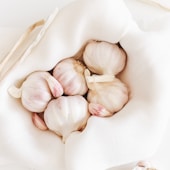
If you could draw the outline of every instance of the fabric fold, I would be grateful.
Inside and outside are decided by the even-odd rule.
[[[168,101],[170,101],[170,83],[167,78],[169,71],[169,59],[170,55],[169,48],[170,39],[166,36],[170,27],[168,24],[164,24],[158,31],[152,31],[153,26],[146,28],[150,31],[143,30],[136,21],[123,1],[109,0],[77,0],[59,11],[55,16],[49,26],[43,34],[37,34],[30,39],[32,45],[36,41],[37,35],[41,36],[37,44],[31,48],[26,49],[21,53],[18,61],[6,75],[4,79],[0,82],[0,99],[2,102],[0,110],[0,132],[2,137],[1,144],[1,153],[6,163],[12,161],[24,164],[29,167],[37,169],[84,170],[102,170],[140,160],[153,155],[159,146],[164,132],[169,119],[169,112]],[[76,55],[85,44],[92,39],[114,43],[119,42],[126,52],[128,57],[126,69],[119,77],[130,87],[130,99],[127,105],[119,112],[112,117],[108,118],[100,118],[93,116],[90,118],[84,131],[73,133],[63,145],[60,138],[50,132],[41,132],[34,127],[31,120],[31,113],[27,111],[22,107],[20,102],[14,99],[9,96],[7,90],[10,85],[20,85],[27,75],[38,70],[50,71],[60,60]]]

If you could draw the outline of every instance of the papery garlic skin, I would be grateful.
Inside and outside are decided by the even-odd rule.
[[[93,41],[88,44],[87,45],[83,54],[83,58],[85,63],[90,71],[97,74],[103,74],[116,75],[121,72],[124,68],[126,63],[126,55],[125,51],[116,44],[113,44],[105,42],[99,42]]]
[[[90,113],[94,115],[103,117],[110,116],[122,109],[123,106],[127,103],[128,99],[128,89],[126,85],[119,80],[120,79],[115,78],[114,81],[110,82],[99,82],[89,83],[89,86],[90,88],[87,95],[87,99],[90,104],[89,105],[89,109]]]
[[[51,101],[50,102],[44,113],[44,120],[48,128],[56,133],[57,135],[62,136],[63,141],[64,143],[66,139],[70,134],[70,133],[75,131],[82,130],[85,126],[89,117],[88,106],[88,102],[83,97],[79,95],[74,95],[76,96],[62,96],[58,98]]]
[[[47,106],[48,102],[54,97],[58,97],[62,95],[63,93],[63,89],[59,82],[53,77],[52,76],[50,73],[42,71],[38,71],[30,74],[23,83],[21,87],[21,88],[16,89],[18,88],[11,86],[8,91],[9,91],[10,95],[17,98],[21,98],[22,105],[28,110],[32,112],[43,112]]]
[[[102,105],[97,103],[89,103],[89,111],[92,115],[102,117],[106,117],[114,115],[112,114],[114,113],[109,112],[105,107],[105,106]]]
[[[87,91],[88,90],[84,76],[84,73],[85,67],[82,62],[79,61],[73,58],[69,58],[64,60],[63,60],[59,63],[56,66],[53,71],[53,75],[61,84],[64,90],[64,93],[67,95],[84,95]]]
[[[37,113],[33,113],[32,118],[33,124],[39,129],[44,131],[48,129],[48,128],[43,120]]]

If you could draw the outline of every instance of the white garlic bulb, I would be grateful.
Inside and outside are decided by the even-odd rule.
[[[53,75],[61,84],[64,90],[64,93],[67,95],[84,95],[87,91],[88,90],[84,76],[84,73],[85,67],[82,62],[81,62],[77,60],[72,58],[68,58],[68,59],[63,60],[59,63],[56,66],[53,71]]]
[[[87,99],[89,103],[89,112],[93,115],[104,117],[106,116],[110,116],[117,112],[127,103],[128,99],[128,90],[127,86],[118,79],[112,76],[111,76],[109,81],[108,76],[107,74],[106,77],[106,81],[105,79],[105,75],[102,75],[102,79],[100,75],[94,75],[90,76],[89,74],[90,74],[88,70],[86,70],[85,73],[85,75],[89,89],[87,96]]]
[[[88,102],[83,97],[79,95],[74,95],[76,96],[62,96],[56,99],[50,101],[50,102],[44,113],[44,120],[48,128],[56,133],[57,135],[62,136],[63,141],[64,143],[67,137],[68,137],[70,133],[75,131],[82,130],[85,126],[89,117],[88,106]]]
[[[120,72],[122,71],[125,66],[126,60],[126,54],[123,49],[120,48],[117,44],[113,44],[105,42],[99,42],[93,41],[88,44],[87,45],[83,54],[83,58],[86,65],[91,72],[98,74],[107,74],[116,75]]]
[[[8,90],[9,94],[14,97],[17,98],[21,98],[22,105],[28,110],[32,112],[43,112],[45,109],[48,103],[52,98],[53,97],[58,97],[62,95],[63,93],[63,89],[59,82],[49,73],[44,71],[38,71],[29,75],[20,88],[14,87],[16,86],[11,86]]]

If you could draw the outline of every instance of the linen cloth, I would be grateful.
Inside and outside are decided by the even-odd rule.
[[[29,169],[44,169],[76,170],[80,169],[95,170],[102,170],[137,161],[152,156],[158,148],[167,125],[169,118],[169,110],[168,106],[169,96],[169,82],[168,78],[170,57],[170,53],[168,49],[170,39],[169,22],[170,18],[169,11],[164,8],[164,3],[161,7],[152,3],[147,5],[141,1],[135,1],[129,0],[124,2],[108,1],[80,1],[80,3],[76,3],[61,10],[61,14],[56,16],[58,23],[62,23],[62,18],[67,19],[63,25],[58,28],[58,33],[62,30],[63,34],[57,34],[60,50],[57,54],[62,56],[56,60],[56,62],[65,56],[71,56],[79,49],[86,39],[93,38],[99,39],[111,42],[119,42],[126,51],[128,55],[128,61],[126,69],[122,75],[122,79],[130,86],[131,92],[131,98],[127,106],[120,112],[114,116],[108,119],[103,119],[91,117],[86,128],[82,133],[77,132],[71,135],[65,145],[52,133],[48,132],[41,132],[33,126],[31,119],[31,114],[23,109],[19,103],[3,92],[7,87],[17,79],[21,79],[31,71],[42,68],[47,70],[56,63],[50,62],[49,66],[43,65],[37,66],[36,64],[30,67],[24,67],[36,59],[33,57],[22,62],[23,63],[9,73],[7,78],[1,81],[1,94],[0,98],[2,102],[0,113],[1,117],[0,121],[1,143],[0,148],[1,152],[0,160],[4,166],[23,166]],[[94,23],[103,27],[96,32],[95,25],[88,30],[91,34],[86,34],[84,37],[78,32],[85,28],[83,20],[79,28],[76,22],[70,23],[73,30],[69,35],[64,35],[71,29],[64,26],[69,22],[67,18],[74,9],[78,9],[72,15],[73,19],[80,21],[77,17],[76,12],[84,9],[82,16],[85,16],[84,20],[89,22],[90,13],[85,15],[86,10],[91,7],[93,12],[95,11],[94,7],[99,11],[100,17],[106,19],[104,22]],[[37,54],[43,57],[54,54],[50,51],[54,49],[50,39],[50,45],[46,47],[44,52],[42,47],[43,41],[47,43],[48,38],[54,35],[47,32],[46,36],[39,45],[39,49],[34,51],[30,54],[35,57]],[[12,39],[16,39],[19,34],[19,30],[15,30],[17,35],[9,34],[10,30],[1,30],[6,33]],[[68,36],[71,43],[74,39],[75,46],[68,48],[66,53],[64,45],[69,47]],[[12,46],[7,40],[6,45],[3,42],[2,49],[6,48],[7,52]],[[7,36],[2,36],[2,40],[6,40]],[[113,15],[117,17],[111,22]],[[3,57],[5,52],[0,55]],[[104,9],[100,11],[102,6]],[[51,49],[46,51],[48,47]],[[143,13],[144,8],[146,12]],[[114,28],[116,30],[113,34]]]

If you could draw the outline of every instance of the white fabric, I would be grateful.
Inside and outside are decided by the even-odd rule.
[[[42,40],[26,59],[17,65],[11,71],[0,83],[0,99],[1,103],[0,114],[0,132],[1,136],[0,147],[0,163],[6,165],[11,163],[11,167],[15,165],[23,166],[27,168],[46,170],[46,169],[55,170],[102,170],[147,158],[155,153],[159,145],[166,128],[169,117],[169,107],[170,82],[168,81],[170,54],[169,50],[170,38],[170,24],[169,26],[170,15],[168,11],[160,7],[147,5],[139,6],[143,3],[132,0],[127,0],[125,5],[122,1],[110,0],[79,0],[63,9],[59,13],[45,35]],[[36,70],[50,70],[60,60],[65,57],[69,57],[75,54],[85,42],[90,39],[95,39],[107,41],[114,43],[119,41],[128,54],[128,61],[126,69],[121,77],[129,86],[131,90],[130,100],[126,107],[113,117],[109,118],[102,118],[91,117],[85,130],[81,133],[77,132],[71,135],[65,145],[62,144],[60,139],[55,135],[49,132],[41,132],[33,126],[31,119],[31,114],[22,108],[19,102],[7,95],[7,88],[12,84],[23,79],[29,73]],[[134,12],[133,18],[128,10],[135,7],[138,12]],[[147,14],[151,13],[151,11],[155,13],[149,18]],[[146,13],[141,13],[145,9]]]

